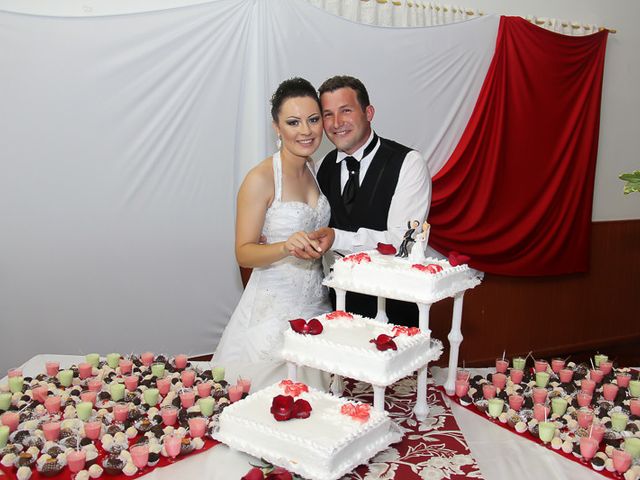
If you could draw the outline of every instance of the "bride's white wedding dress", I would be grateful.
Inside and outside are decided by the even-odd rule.
[[[308,319],[331,310],[327,289],[322,284],[323,276],[321,258],[315,261],[303,260],[290,256],[265,267],[254,268],[244,292],[224,332],[212,360],[212,365],[224,367],[227,381],[234,383],[239,375],[251,379],[253,391],[285,378],[287,373],[286,364],[274,356],[282,346],[282,334],[289,326],[288,320],[299,318]],[[273,155],[273,166],[275,194],[273,203],[266,212],[263,233],[269,243],[284,241],[297,231],[313,231],[328,224],[330,217],[330,204],[321,191],[315,208],[303,202],[282,202],[282,169],[279,151]],[[314,370],[300,368],[299,380],[324,389],[328,386],[328,375]]]

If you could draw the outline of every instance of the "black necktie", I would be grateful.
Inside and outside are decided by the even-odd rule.
[[[343,202],[348,214],[350,214],[356,199],[360,184],[359,180],[360,162],[351,156],[348,156],[343,159],[346,163],[349,175],[342,194]],[[373,139],[365,149],[362,158],[363,159],[370,154],[377,144],[378,138],[377,134],[374,133]]]
[[[348,213],[350,213],[354,204],[359,186],[359,177],[360,163],[355,158],[348,156],[343,159],[346,163],[349,175],[342,194],[343,202]]]

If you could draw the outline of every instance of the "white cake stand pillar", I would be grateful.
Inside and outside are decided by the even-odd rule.
[[[416,402],[414,408],[414,413],[419,421],[423,421],[427,418],[429,411],[429,407],[427,401],[427,373],[428,365],[426,365],[418,370],[417,379],[417,391]]]
[[[388,323],[389,319],[386,312],[386,297],[377,296],[377,311],[375,319],[376,320],[382,323]]]
[[[336,298],[336,310],[346,311],[346,290],[341,289],[337,288],[334,287]]]
[[[341,375],[334,374],[332,383],[331,384],[331,391],[333,395],[337,396],[341,396],[344,390],[344,385]],[[336,310],[346,311],[346,290],[337,288],[334,287],[336,298]]]
[[[431,336],[431,331],[429,328],[429,313],[431,304],[418,303],[419,317],[419,327],[421,331],[429,336],[429,339]]]
[[[386,386],[381,386],[373,385],[374,395],[374,410],[383,412],[385,408],[385,392]]]
[[[293,382],[297,382],[297,364],[288,361],[287,364],[287,373],[288,379],[292,380]]]
[[[454,295],[454,303],[451,329],[448,335],[448,339],[450,344],[450,348],[447,380],[444,386],[448,395],[453,395],[455,391],[455,383],[459,353],[459,348],[463,338],[461,330],[461,322],[464,291]]]

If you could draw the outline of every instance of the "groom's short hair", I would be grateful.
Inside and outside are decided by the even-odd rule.
[[[338,75],[328,79],[318,88],[319,96],[327,92],[332,92],[341,88],[352,88],[356,93],[358,102],[360,105],[363,111],[370,105],[369,95],[363,83],[357,78],[345,75]]]

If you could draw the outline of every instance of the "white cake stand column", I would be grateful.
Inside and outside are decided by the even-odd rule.
[[[346,290],[341,289],[337,288],[334,287],[336,298],[336,310],[346,311]]]
[[[373,385],[374,395],[374,409],[377,411],[384,411],[385,407],[385,392],[386,386],[381,386]]]
[[[427,402],[427,371],[428,365],[426,365],[418,370],[417,379],[417,390],[416,403],[414,407],[414,412],[419,421],[424,421],[428,415],[429,409]],[[431,337],[431,331],[429,328],[429,313],[431,304],[418,303],[419,317],[419,327],[422,332]]]
[[[454,303],[451,329],[448,335],[450,346],[448,370],[448,375],[445,385],[445,389],[448,395],[453,395],[455,390],[455,384],[459,352],[459,348],[463,338],[461,330],[461,322],[464,291],[457,293],[454,297]]]
[[[288,379],[292,380],[293,382],[297,382],[297,364],[289,361],[287,363],[287,373]]]
[[[429,407],[427,401],[427,373],[428,365],[426,365],[418,370],[417,381],[417,391],[416,402],[414,408],[414,413],[419,421],[423,421],[427,418],[429,411]]]
[[[344,385],[341,375],[334,374],[332,383],[331,384],[331,391],[333,395],[337,396],[341,396],[344,390]],[[346,290],[337,288],[334,287],[336,298],[336,310],[346,311]]]
[[[382,323],[388,323],[389,319],[386,312],[386,298],[378,296],[377,299],[377,311],[375,319],[376,320]]]

